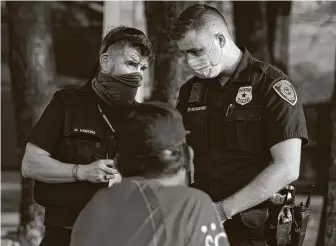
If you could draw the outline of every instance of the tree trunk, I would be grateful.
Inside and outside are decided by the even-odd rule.
[[[103,4],[104,8],[103,9],[103,25],[102,38],[104,38],[108,31],[112,28],[120,24],[120,20],[121,4],[123,4],[119,1],[105,1]]]
[[[336,245],[336,228],[335,230],[336,224],[336,53],[335,55],[335,76],[334,91],[333,96],[331,102],[331,132],[332,136],[331,145],[331,158],[329,170],[328,184],[328,188],[327,195],[324,200],[325,205],[324,214],[325,218],[323,222],[320,226],[324,228],[324,240],[323,245],[328,246]]]
[[[179,52],[176,42],[170,38],[170,33],[173,25],[183,10],[192,5],[199,2],[197,1],[144,1],[147,26],[147,33],[153,45],[153,47],[156,57],[153,66],[153,90],[150,100],[156,100],[166,102],[172,105],[175,105],[180,86],[188,80],[192,75],[188,67],[185,59],[181,52]]]
[[[133,1],[132,4],[132,25],[133,27],[141,30],[142,28],[143,14],[143,10],[144,2],[142,1]],[[149,72],[147,69],[144,73],[144,80],[143,78],[142,84],[138,89],[135,99],[139,102],[143,102],[145,99],[146,95],[146,91],[148,84],[149,76]]]
[[[12,82],[12,91],[15,109],[15,118],[17,123],[18,153],[22,159],[25,145],[28,135],[39,118],[52,95],[53,89],[55,70],[51,30],[51,16],[49,3],[41,2],[7,2],[9,21],[9,30],[10,58],[9,62]],[[35,203],[33,199],[33,181],[31,180],[22,178],[22,188],[20,210],[20,224],[18,230],[18,234],[21,245],[38,246],[43,235],[43,225],[44,209]]]
[[[145,12],[147,23],[147,30],[149,38],[152,42],[155,55],[156,55],[153,67],[154,71],[153,74],[153,89],[151,97],[151,100],[155,100],[167,102],[173,105],[174,103],[174,95],[177,89],[176,73],[177,67],[177,59],[178,49],[174,41],[170,37],[170,31],[177,18],[177,2],[169,1],[145,1]]]
[[[236,44],[240,46],[245,46],[254,57],[263,61],[268,62],[271,60],[268,46],[268,42],[267,13],[266,2],[262,1],[232,1],[233,7],[233,17],[235,29]]]
[[[253,1],[249,2],[245,1],[233,1],[233,8],[236,40],[236,42],[239,46],[246,46],[251,53],[256,58],[274,65],[286,73],[288,73],[288,66],[289,62],[288,58],[289,46],[289,17],[292,5],[291,1],[287,1],[283,2],[279,1]]]
[[[290,1],[273,1],[271,2],[266,2],[266,7],[268,31],[268,46],[270,57],[270,63],[274,65],[281,70],[287,74],[288,72],[288,66],[289,62],[288,58],[289,48],[289,18],[291,10],[292,2]]]

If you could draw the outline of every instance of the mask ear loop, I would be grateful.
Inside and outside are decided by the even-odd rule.
[[[204,57],[210,58],[209,57],[209,55],[214,45],[214,40],[212,40],[210,49],[205,53],[198,57],[196,57],[188,60],[191,61],[198,60]],[[211,64],[212,66],[212,63]]]
[[[222,49],[224,48],[220,48],[221,52],[219,59],[219,61],[215,64],[213,64],[213,63],[209,56],[211,50],[214,45],[215,39],[219,37],[217,36],[221,35],[218,33],[214,35],[215,37],[212,43],[212,46],[207,54],[208,57],[212,66],[216,66],[221,62],[222,54]]]

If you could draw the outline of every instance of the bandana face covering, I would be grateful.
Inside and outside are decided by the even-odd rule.
[[[208,53],[204,54],[203,55],[192,59],[188,59],[188,64],[189,66],[197,76],[204,79],[217,77],[220,72],[221,67],[221,63],[219,62],[215,65],[214,65],[212,57],[209,55],[211,51],[213,46],[212,46],[209,51]]]
[[[96,94],[103,100],[110,105],[115,106],[127,106],[131,105],[134,101],[138,88],[141,86],[142,76],[140,73],[133,73],[121,75],[119,76],[107,75],[99,73],[97,77],[93,79],[92,83],[92,87]]]

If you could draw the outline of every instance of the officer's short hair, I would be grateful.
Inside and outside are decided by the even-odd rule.
[[[123,49],[127,45],[136,49],[140,54],[142,56],[148,59],[148,63],[152,61],[154,57],[152,45],[150,41],[143,32],[138,29],[129,27],[122,25],[118,26],[110,29],[109,30],[103,39],[102,43],[100,47],[99,54],[95,63],[92,74],[88,82],[91,82],[94,77],[99,73],[100,64],[99,60],[100,56],[108,50],[112,45],[115,48]]]
[[[228,31],[228,26],[226,21],[223,15],[215,8],[211,6],[203,4],[196,4],[189,7],[185,10],[182,13],[178,18],[173,27],[171,33],[171,37],[175,40],[179,40],[183,39],[188,32],[195,29],[199,28],[203,26],[214,17],[222,20]]]
[[[136,105],[129,113],[126,121],[123,125],[119,132],[118,137],[119,146],[118,151],[118,155],[117,168],[123,177],[138,176],[149,178],[158,178],[173,175],[183,168],[188,169],[190,161],[189,150],[185,139],[187,132],[184,127],[182,117],[178,111],[167,104],[158,102],[149,102]]]
[[[122,25],[109,29],[103,40],[99,52],[99,56],[105,52],[113,45],[123,48],[128,45],[138,50],[141,56],[146,57],[150,62],[153,58],[153,54],[152,45],[150,41],[142,31],[138,29]]]

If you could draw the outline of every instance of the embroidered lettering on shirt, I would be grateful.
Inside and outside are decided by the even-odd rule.
[[[247,86],[243,87],[240,87],[238,90],[238,92],[236,98],[236,102],[241,105],[244,105],[252,101],[252,86]]]
[[[78,130],[78,128],[74,128],[74,131],[77,132],[85,133],[95,135],[96,133],[94,130],[86,129],[79,128]]]
[[[207,109],[207,106],[202,106],[200,107],[191,107],[187,108],[187,112],[202,111]]]

